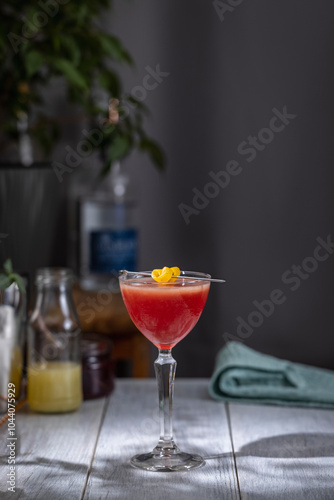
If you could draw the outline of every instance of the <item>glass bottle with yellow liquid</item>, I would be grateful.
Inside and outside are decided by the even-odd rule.
[[[31,410],[48,413],[73,411],[79,407],[82,401],[82,383],[80,347],[81,333],[79,322],[72,297],[72,289],[73,275],[69,269],[45,268],[38,270],[36,279],[37,293],[35,307],[30,318],[28,328],[28,400]]]

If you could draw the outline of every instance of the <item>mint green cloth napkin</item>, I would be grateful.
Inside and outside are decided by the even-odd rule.
[[[334,408],[334,372],[327,370],[290,362],[257,352],[239,342],[229,342],[218,354],[215,369],[210,381],[209,390],[212,397],[219,400],[234,402],[311,407]]]

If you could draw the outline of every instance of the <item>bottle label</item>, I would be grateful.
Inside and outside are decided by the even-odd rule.
[[[92,231],[90,234],[90,271],[98,273],[115,273],[122,269],[126,269],[133,272],[137,266],[138,236],[138,231],[135,229],[128,229],[126,230],[114,230]]]

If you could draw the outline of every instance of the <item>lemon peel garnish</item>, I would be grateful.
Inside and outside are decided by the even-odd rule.
[[[172,267],[171,269],[173,274],[172,275],[171,282],[175,282],[177,277],[180,276],[181,271],[180,270],[178,267]]]
[[[181,271],[180,271],[179,267],[171,267],[173,268],[169,268],[172,270],[173,276],[180,276]]]
[[[161,275],[162,269],[156,269],[152,271],[151,276],[154,279],[160,278],[158,277]]]
[[[165,267],[162,269],[156,269],[152,271],[151,276],[155,281],[162,283],[173,282],[175,281],[177,276],[180,276],[180,269],[177,267],[168,268],[170,267]]]
[[[171,278],[173,274],[173,273],[170,268],[166,267],[164,267],[161,271],[159,275],[155,277],[152,276],[155,281],[163,283],[168,282]]]

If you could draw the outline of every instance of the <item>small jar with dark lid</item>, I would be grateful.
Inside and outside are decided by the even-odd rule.
[[[106,396],[111,393],[114,387],[114,362],[112,358],[112,340],[105,335],[93,333],[83,333],[81,342],[82,364],[83,388],[83,396],[85,400]]]

